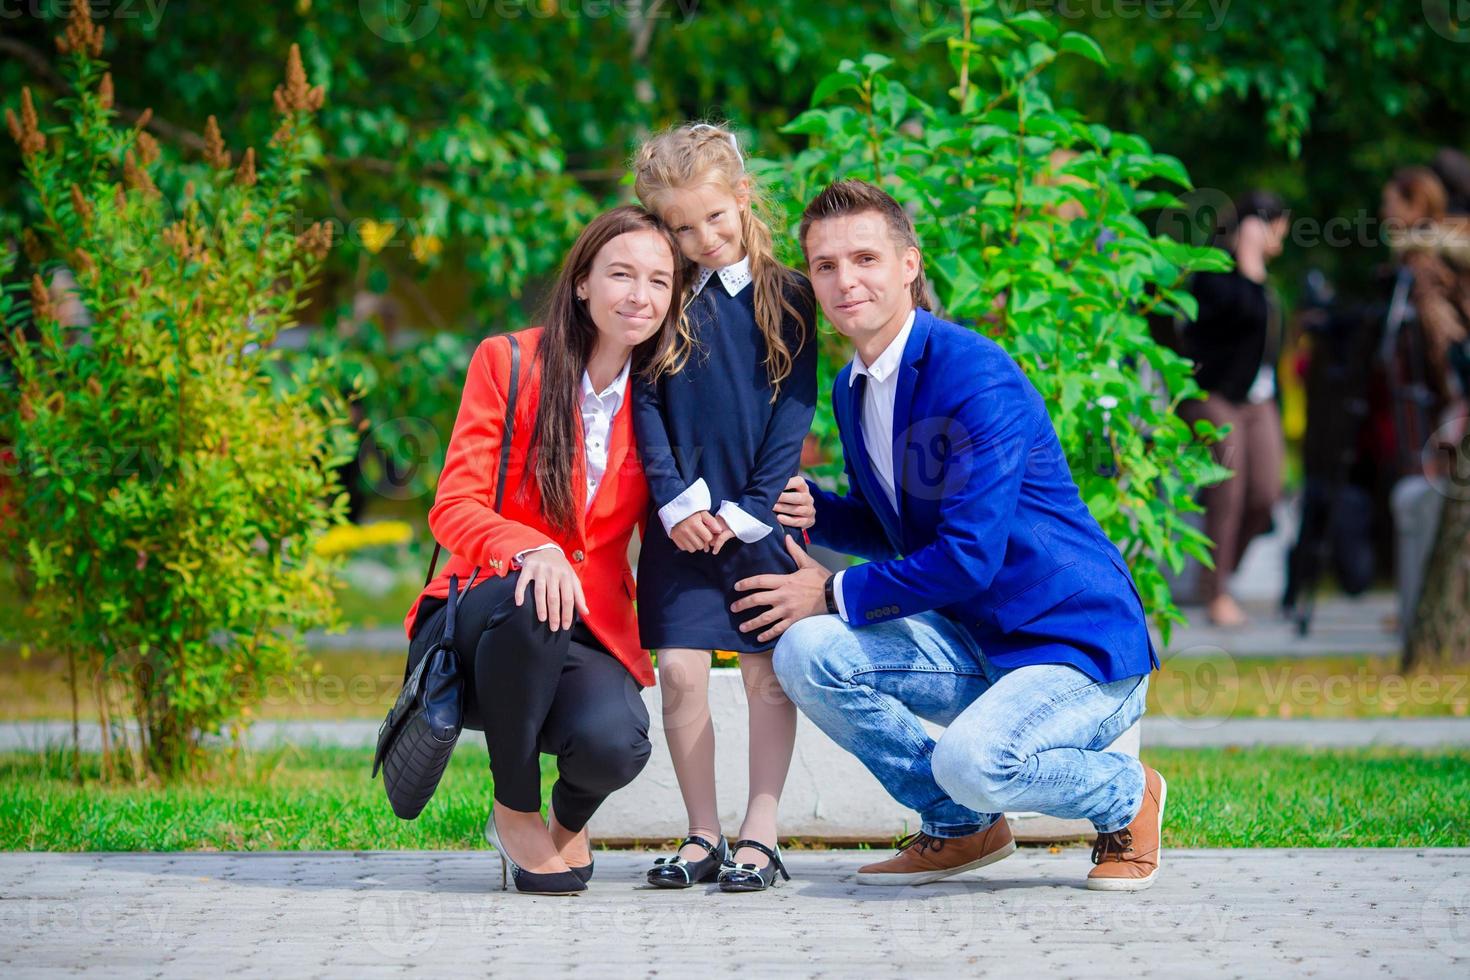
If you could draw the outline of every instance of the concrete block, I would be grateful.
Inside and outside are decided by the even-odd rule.
[[[797,742],[780,809],[780,828],[783,836],[845,841],[884,842],[919,829],[919,816],[898,804],[856,758],[842,749],[804,717],[798,724]],[[651,716],[652,755],[646,768],[632,784],[609,798],[593,819],[591,830],[597,839],[608,842],[654,841],[681,837],[687,830],[686,817],[664,737],[660,687],[642,692]],[[716,735],[716,769],[720,820],[727,835],[736,834],[744,813],[748,783],[746,695],[738,670],[724,667],[711,672],[710,704]],[[1034,813],[1007,814],[1018,839],[1029,841],[1075,840],[1094,836],[1088,821],[1065,820]],[[1137,756],[1140,738],[1137,724],[1114,742],[1113,749]],[[943,729],[925,724],[936,736]]]

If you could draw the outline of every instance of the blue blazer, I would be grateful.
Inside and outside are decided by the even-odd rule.
[[[988,660],[1000,667],[1066,663],[1103,682],[1147,673],[1158,664],[1139,595],[1121,555],[1083,504],[1041,397],[1009,355],[989,339],[918,309],[899,369],[893,428],[893,455],[899,511],[895,514],[870,464],[860,423],[866,377],[850,385],[850,363],[835,378],[832,400],[843,447],[849,491],[844,497],[812,486],[817,512],[811,538],[823,546],[871,560],[847,569],[840,584],[848,621],[859,627],[935,609],[971,632]]]

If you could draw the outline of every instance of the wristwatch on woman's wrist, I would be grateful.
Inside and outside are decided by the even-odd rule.
[[[828,576],[824,585],[824,592],[826,608],[828,613],[834,615],[839,615],[839,610],[836,601],[834,588],[836,572]]]

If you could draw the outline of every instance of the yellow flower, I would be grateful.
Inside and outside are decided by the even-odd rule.
[[[400,545],[412,540],[413,528],[405,521],[380,521],[364,525],[343,524],[332,527],[316,541],[315,550],[317,554],[326,557],[350,553],[368,548],[385,545]]]
[[[378,254],[392,239],[397,227],[396,222],[381,222],[371,219],[366,219],[358,226],[358,235],[363,247],[372,254]]]
[[[443,242],[435,235],[414,236],[411,242],[411,252],[416,261],[422,264],[428,264],[443,251]]]

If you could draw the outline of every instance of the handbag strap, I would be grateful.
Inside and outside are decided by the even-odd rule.
[[[457,607],[458,575],[450,575],[449,590],[447,598],[446,615],[444,631],[440,644],[447,648],[454,649],[454,641]]]
[[[495,497],[494,509],[498,514],[502,509],[505,481],[508,470],[518,393],[521,353],[516,335],[510,333],[507,337],[511,352],[511,362],[508,393],[500,451]],[[425,582],[425,588],[432,581],[442,547],[436,540]]]

